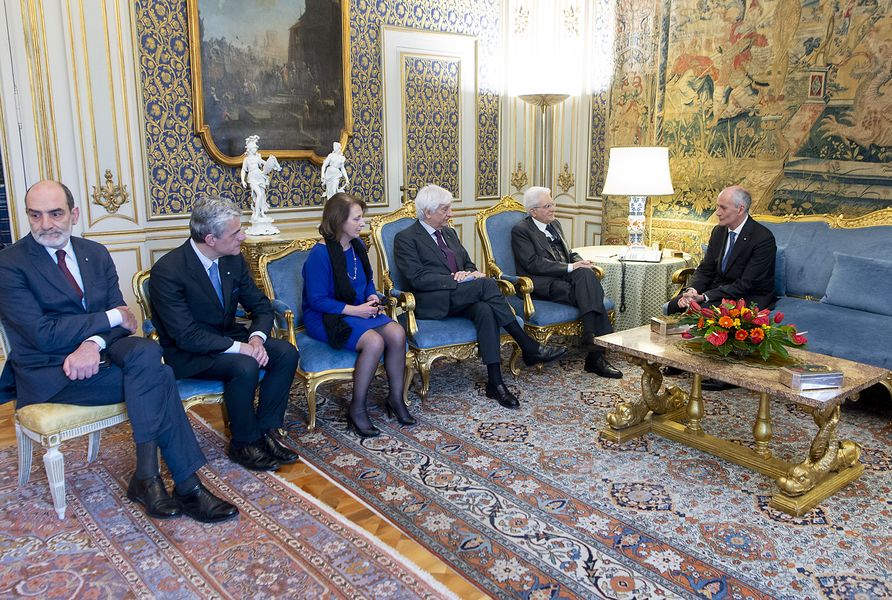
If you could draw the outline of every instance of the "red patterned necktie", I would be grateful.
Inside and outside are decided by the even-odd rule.
[[[80,300],[82,301],[84,296],[83,292],[66,264],[66,252],[62,249],[58,249],[56,253],[59,268],[66,279],[74,290]]]

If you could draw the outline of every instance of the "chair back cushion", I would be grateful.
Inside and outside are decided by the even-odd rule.
[[[485,229],[492,252],[492,258],[505,275],[516,276],[517,272],[511,241],[511,232],[513,227],[527,215],[520,211],[511,210],[492,215],[487,217],[485,223]]]
[[[278,258],[270,260],[266,263],[266,270],[272,289],[272,297],[288,305],[294,313],[294,324],[296,328],[302,326],[302,300],[303,278],[303,267],[308,257],[310,249],[302,250],[296,250]]]
[[[394,244],[394,240],[397,234],[414,224],[416,219],[405,217],[386,224],[382,225],[380,229],[380,236],[383,247],[383,254],[385,262],[385,266],[389,273],[394,287],[400,290],[410,290],[408,283],[400,272],[395,259]],[[385,290],[387,294],[391,290]]]

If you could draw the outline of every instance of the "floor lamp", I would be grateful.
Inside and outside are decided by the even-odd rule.
[[[533,162],[536,166],[532,179],[537,185],[551,188],[552,178],[552,164],[553,154],[552,149],[553,127],[553,111],[549,111],[549,108],[564,101],[570,95],[566,94],[556,94],[542,93],[540,94],[526,94],[518,96],[524,101],[539,108],[537,119],[539,123],[538,130],[539,135],[536,160]]]
[[[669,166],[668,147],[615,147],[610,149],[608,169],[602,195],[629,195],[629,210],[628,223],[629,245],[643,246],[646,226],[645,210],[648,196],[670,195],[674,193]]]

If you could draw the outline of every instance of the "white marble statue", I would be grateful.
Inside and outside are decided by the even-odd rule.
[[[282,170],[275,156],[270,155],[266,160],[262,160],[259,150],[259,137],[255,134],[245,139],[246,151],[241,170],[241,182],[244,188],[250,186],[252,201],[252,215],[250,219],[251,225],[245,232],[250,235],[274,235],[280,233],[279,229],[272,225],[273,219],[265,214],[268,207],[267,192],[272,172]]]
[[[326,200],[332,197],[335,193],[344,191],[349,182],[345,167],[346,160],[341,151],[341,144],[338,142],[333,142],[333,151],[327,156],[322,165],[321,170],[321,177],[325,190]],[[339,185],[343,177],[343,185]]]

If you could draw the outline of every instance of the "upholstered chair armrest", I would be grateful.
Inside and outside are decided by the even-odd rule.
[[[535,314],[535,310],[531,295],[534,288],[534,284],[530,278],[525,276],[517,276],[514,284],[516,292],[523,300],[525,319],[528,320]]]
[[[153,340],[157,342],[159,337],[156,329],[153,323],[150,319],[144,319],[142,325],[142,329],[145,338]]]
[[[277,331],[277,337],[287,339],[292,345],[296,347],[296,336],[294,324],[294,313],[290,306],[286,303],[277,299],[273,299],[272,304],[274,311],[275,326]]]
[[[688,280],[693,274],[695,272],[695,268],[690,267],[686,267],[681,269],[676,270],[672,275],[672,282],[681,286],[685,286]]]
[[[593,265],[593,270],[596,276],[599,280],[603,280],[605,273],[604,269],[600,266],[596,265]]]
[[[418,328],[415,313],[415,301],[414,294],[400,290],[396,288],[392,288],[389,295],[397,300],[397,306],[405,312],[407,321],[406,323],[408,336],[414,336],[417,332]]]
[[[501,293],[505,296],[512,296],[516,294],[514,286],[511,282],[499,278],[495,280],[500,289]]]

